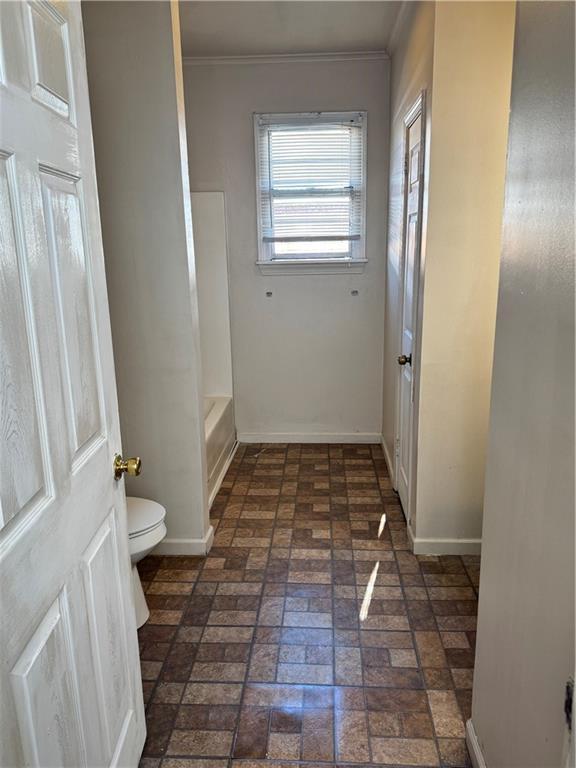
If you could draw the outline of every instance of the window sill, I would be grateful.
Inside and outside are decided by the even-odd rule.
[[[305,273],[306,274],[358,274],[363,273],[368,259],[350,259],[346,260],[340,259],[288,259],[284,260],[278,259],[267,261],[256,261],[256,264],[261,273],[267,275],[288,275]]]

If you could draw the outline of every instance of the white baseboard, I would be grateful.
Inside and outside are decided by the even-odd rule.
[[[202,556],[207,554],[210,550],[212,546],[214,538],[214,530],[212,525],[210,525],[207,532],[203,538],[193,539],[172,539],[166,538],[153,550],[153,554],[162,555],[197,555]]]
[[[382,436],[378,433],[245,433],[239,432],[237,438],[239,443],[309,443],[314,444],[323,443],[338,444],[336,443],[361,444],[379,444]]]
[[[407,530],[408,534],[414,554],[431,555],[477,555],[481,554],[481,539],[444,539],[420,538],[415,535],[411,525],[408,521],[407,524]]]
[[[382,434],[380,437],[380,443],[382,447],[385,459],[385,462],[387,466],[393,489],[397,490],[395,482],[394,471],[394,464],[390,455],[385,441]]]
[[[209,496],[209,509],[210,509],[219,490],[230,465],[239,446],[238,440],[235,440],[233,444],[232,448],[223,464],[220,472],[213,488]]]
[[[466,742],[471,759],[473,768],[487,768],[486,762],[482,753],[472,720],[470,718],[466,723]]]
[[[450,539],[420,538],[415,535],[410,523],[407,520],[407,530],[414,554],[433,555],[481,555],[481,539]],[[393,478],[392,462],[383,437],[381,435],[381,443],[391,479]]]
[[[414,554],[431,555],[481,555],[481,539],[448,539],[420,538],[414,535],[412,528],[408,524],[408,534],[412,544]]]

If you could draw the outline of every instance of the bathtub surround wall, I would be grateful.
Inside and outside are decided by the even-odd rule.
[[[227,239],[224,194],[220,192],[198,192],[191,195],[194,231],[195,256],[199,311],[205,417],[206,459],[209,507],[214,499],[237,447],[233,397],[227,244]]]
[[[396,48],[392,49],[392,164],[388,266],[383,432],[387,458],[394,459],[396,376],[392,371],[398,350],[399,297],[402,278],[398,213],[402,202],[399,170],[402,114],[421,89],[426,88],[430,125],[427,148],[429,171],[423,239],[424,273],[421,296],[421,358],[415,360],[418,408],[415,503],[406,511],[416,552],[438,554],[480,552],[484,474],[498,277],[514,23],[514,4],[507,2],[407,3]]]
[[[127,493],[156,500],[166,507],[168,535],[160,551],[172,554],[201,554],[210,549],[212,534],[208,516],[200,349],[186,149],[177,3],[137,2],[84,2],[83,10],[95,151],[118,390],[124,454],[142,456],[142,476],[127,482]]]
[[[185,83],[191,187],[193,191],[225,191],[229,250],[234,401],[239,439],[246,441],[378,441],[381,431],[384,261],[386,231],[388,130],[388,61],[381,56],[310,58],[244,60],[185,63]],[[367,255],[369,261],[363,274],[320,274],[262,275],[256,266],[257,240],[253,112],[345,111],[355,109],[368,110]]]
[[[233,399],[229,397],[205,397],[205,425],[208,493],[210,507],[215,498],[234,455],[237,447]]]
[[[198,192],[191,195],[194,236],[194,246],[197,284],[203,387],[205,397],[232,397],[232,362],[230,320],[226,221],[224,193],[220,192]]]

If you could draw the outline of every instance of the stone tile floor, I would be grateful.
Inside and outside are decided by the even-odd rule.
[[[248,445],[239,448],[212,509],[216,538],[208,558],[150,556],[142,561],[140,570],[151,612],[150,620],[139,632],[148,732],[141,768],[241,768],[288,768],[295,760],[309,768],[321,768],[322,764],[469,767],[463,728],[470,711],[476,618],[479,557],[417,556],[411,554],[402,510],[392,489],[380,446]]]

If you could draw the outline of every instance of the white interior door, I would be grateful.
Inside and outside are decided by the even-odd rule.
[[[121,447],[95,176],[80,3],[1,2],[0,116],[0,530],[0,766],[137,766],[145,731],[135,619],[133,611],[123,483],[113,481],[113,455]]]
[[[414,418],[414,364],[415,360],[420,258],[423,158],[423,148],[422,129],[423,125],[422,100],[420,98],[405,118],[404,213],[402,305],[399,358],[398,400],[396,459],[396,478],[397,488],[405,514],[409,518],[411,511],[411,497],[413,462]]]

